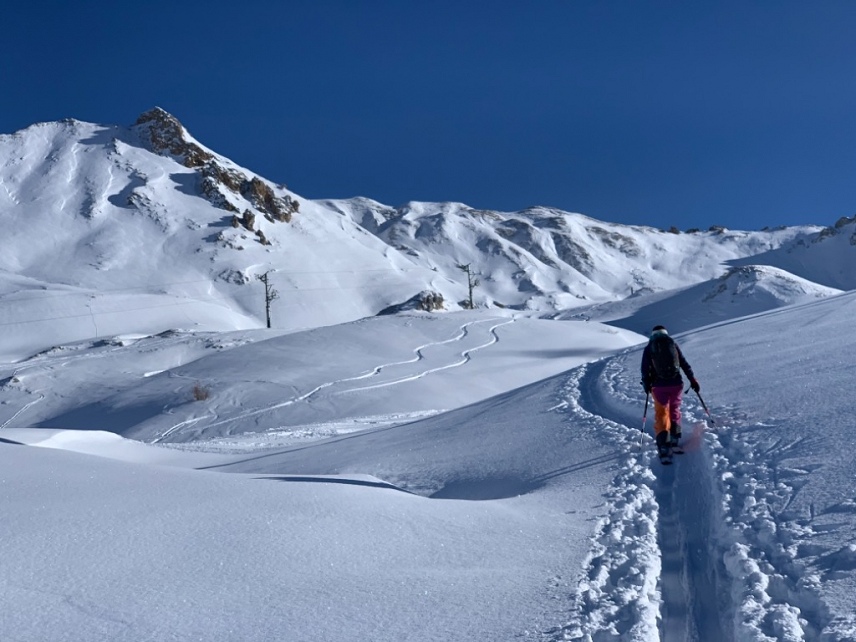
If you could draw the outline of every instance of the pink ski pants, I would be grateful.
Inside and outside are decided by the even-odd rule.
[[[655,434],[669,430],[672,424],[679,424],[681,419],[682,384],[669,386],[656,386],[652,388],[652,395],[654,399],[655,418],[654,423]]]

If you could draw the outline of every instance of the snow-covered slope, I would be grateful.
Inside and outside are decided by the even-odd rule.
[[[265,292],[257,277],[267,271],[281,298],[272,309],[277,328],[295,328],[335,323],[371,315],[426,288],[438,277],[350,222],[238,166],[197,143],[176,120],[161,110],[152,110],[130,128],[101,126],[72,120],[38,124],[0,139],[0,223],[4,230],[0,255],[0,315],[6,337],[1,354],[23,356],[47,346],[32,343],[31,324],[43,324],[55,344],[133,332],[151,334],[169,329],[229,330],[263,326],[265,319]]]
[[[0,138],[0,322],[6,339],[0,346],[0,356],[22,358],[54,345],[134,333],[151,335],[168,330],[239,330],[265,326],[265,290],[257,278],[267,272],[278,297],[271,302],[272,327],[289,330],[341,323],[404,307],[457,311],[469,296],[465,265],[478,281],[473,293],[475,304],[547,314],[600,303],[612,303],[645,293],[664,293],[720,278],[730,265],[769,265],[826,286],[841,289],[856,287],[852,269],[854,222],[846,218],[830,229],[810,226],[748,232],[715,229],[685,233],[609,223],[543,206],[512,213],[478,210],[456,203],[409,203],[396,209],[364,198],[312,202],[237,165],[195,140],[176,118],[157,108],[143,114],[132,127],[106,126],[71,120],[38,124]],[[34,336],[53,337],[47,345],[34,342]],[[45,332],[31,333],[32,324],[42,324]]]
[[[126,129],[71,121],[39,124],[0,139],[0,482],[3,493],[0,640],[127,642],[145,639],[397,641],[566,640],[853,642],[856,638],[856,518],[851,381],[856,370],[853,291],[856,220],[842,219],[834,227],[680,233],[617,225],[543,207],[512,213],[476,211],[461,204],[411,203],[397,209],[364,199],[310,202],[200,145],[171,115],[156,108]],[[684,403],[685,454],[668,469],[655,462],[638,369],[643,335],[655,322],[669,325],[695,369],[712,416],[691,396]],[[257,277],[267,272],[280,297],[273,301],[273,329],[265,329],[264,290]],[[476,310],[458,309],[468,290],[462,264],[477,275]]]
[[[463,311],[442,315],[415,313],[405,316],[385,316],[277,336],[258,331],[223,333],[174,333],[145,337],[127,337],[109,342],[86,342],[47,352],[21,362],[0,367],[4,403],[0,408],[0,424],[108,431],[146,441],[185,442],[239,437],[248,445],[319,437],[347,426],[352,431],[378,425],[400,423],[469,404],[552,375],[596,357],[639,342],[640,335],[595,323],[561,322]],[[205,390],[206,399],[195,399],[194,390]]]
[[[720,322],[787,306],[807,303],[842,293],[841,291],[814,283],[774,267],[750,265],[730,268],[719,278],[684,288],[664,292],[634,296],[618,302],[611,302],[579,308],[550,316],[557,319],[581,319],[604,322],[645,334],[656,324],[667,324],[671,332],[681,332]]]
[[[856,251],[856,216],[840,218],[834,225],[822,229],[818,233],[797,239],[794,244],[788,244],[753,257],[745,257],[731,262],[732,265],[741,266],[751,263],[773,266],[800,276],[806,279],[826,286],[844,290],[856,289],[856,272],[853,268]]]
[[[482,303],[549,311],[617,301],[640,294],[677,289],[721,277],[729,264],[740,262],[752,263],[755,256],[780,250],[785,256],[801,257],[801,262],[793,260],[789,267],[801,279],[804,271],[820,278],[824,270],[808,270],[811,263],[821,263],[849,276],[848,264],[856,255],[856,248],[844,249],[834,256],[807,255],[806,248],[823,236],[821,228],[809,226],[750,232],[716,229],[686,233],[602,222],[584,216],[541,206],[514,213],[476,210],[459,203],[410,203],[395,209],[364,198],[323,202],[386,241],[390,245],[451,276],[458,265],[470,265],[481,277],[476,299]],[[835,287],[843,289],[846,279],[839,278]],[[856,279],[847,288],[856,286]]]
[[[845,447],[855,439],[850,394],[856,339],[850,331],[856,296],[851,293],[678,336],[699,378],[715,424],[693,398],[686,399],[683,421],[687,452],[668,468],[654,461],[651,436],[639,432],[644,396],[638,384],[639,346],[581,366],[451,412],[347,435],[348,425],[330,439],[278,446],[278,435],[233,436],[236,456],[127,444],[103,434],[18,428],[13,417],[0,432],[0,476],[5,498],[0,537],[9,552],[0,572],[7,607],[0,626],[2,639],[122,641],[174,638],[265,640],[274,639],[452,641],[534,639],[550,642],[607,639],[653,642],[660,639],[851,642],[856,636],[852,596],[856,588],[854,461]],[[131,343],[99,358],[97,351],[81,351],[76,366],[63,354],[46,355],[66,374],[55,381],[68,390],[114,358],[111,372],[153,366],[159,357]],[[279,389],[258,385],[255,359],[233,359],[229,379],[245,389],[242,412],[266,411],[283,400]],[[341,325],[315,347],[315,360],[340,366],[337,382],[363,367],[361,355],[345,351],[359,327]],[[541,349],[532,331],[517,336],[514,350],[500,351],[492,373],[500,379]],[[50,373],[47,361],[3,386],[4,401],[19,406],[8,387],[35,382],[38,368]],[[563,349],[585,355],[593,334],[568,335]],[[222,376],[222,363],[202,359],[195,374],[206,380]],[[336,417],[336,407],[348,412],[348,392],[318,399]],[[383,332],[395,342],[418,335],[388,327]],[[480,351],[486,354],[503,346],[501,336]],[[410,317],[389,317],[384,323],[407,325]],[[103,416],[90,407],[92,426]],[[222,355],[238,354],[240,341]]]

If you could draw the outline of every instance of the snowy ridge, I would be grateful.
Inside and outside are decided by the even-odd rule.
[[[760,306],[779,307],[840,294],[840,290],[821,286],[773,267],[752,265],[730,268],[718,281],[718,285],[703,300],[711,301],[721,298],[729,298],[731,303],[738,303],[740,298]],[[774,299],[770,303],[766,299]]]
[[[621,301],[628,297],[673,290],[719,278],[726,272],[723,266],[751,264],[758,255],[782,262],[778,253],[791,259],[788,264],[797,276],[807,270],[806,248],[828,244],[833,235],[828,230],[811,226],[751,232],[716,229],[686,233],[668,232],[646,227],[611,224],[577,214],[545,207],[534,207],[518,212],[479,211],[461,203],[408,203],[396,209],[365,198],[321,202],[359,224],[395,248],[453,277],[456,264],[471,264],[483,275],[480,301],[508,306],[552,310]],[[856,282],[812,271],[822,282],[835,281],[834,292],[847,283],[854,288]],[[843,259],[856,250],[840,249],[830,263],[846,275]],[[782,268],[773,271],[786,281],[789,277]],[[812,261],[827,263],[817,255]]]
[[[561,313],[546,315],[550,318],[576,320],[580,319],[607,322],[617,326],[643,333],[666,318],[672,332],[680,332],[732,319],[737,311],[743,316],[793,305],[797,305],[840,294],[840,290],[819,285],[770,266],[747,265],[728,268],[721,277],[694,285],[665,292],[645,293],[617,302],[611,302],[579,307]]]
[[[356,226],[237,165],[197,143],[174,118],[164,115],[163,138],[157,145],[147,136],[158,129],[152,123],[128,128],[69,121],[37,124],[12,135],[0,136],[0,179],[6,199],[0,203],[0,218],[5,230],[0,263],[0,320],[16,350],[11,356],[21,358],[52,345],[35,344],[25,325],[49,321],[54,344],[129,333],[153,334],[172,329],[224,331],[264,326],[264,296],[255,277],[272,271],[283,297],[288,292],[288,312],[276,316],[286,330],[342,322],[370,315],[444,281]]]

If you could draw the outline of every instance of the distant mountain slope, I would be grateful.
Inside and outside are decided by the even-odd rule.
[[[654,325],[665,324],[673,334],[732,319],[751,315],[786,306],[813,302],[819,299],[842,294],[841,290],[819,285],[774,267],[749,265],[731,268],[719,278],[676,290],[630,297],[622,301],[588,306],[550,316],[558,319],[587,320],[604,322],[646,335]]]
[[[45,348],[43,336],[58,344],[130,333],[152,334],[169,329],[224,330],[259,328],[265,325],[265,291],[256,278],[267,272],[278,297],[271,302],[272,326],[280,331],[329,325],[402,309],[459,310],[469,296],[465,265],[478,281],[472,295],[477,306],[496,306],[547,314],[685,288],[721,277],[730,266],[766,264],[838,290],[855,288],[856,223],[848,218],[831,228],[808,226],[749,232],[716,229],[687,233],[613,224],[547,207],[535,207],[512,213],[478,210],[459,203],[411,203],[395,208],[365,198],[311,201],[236,164],[196,141],[176,118],[157,107],[141,115],[131,127],[107,126],[71,120],[37,124],[0,139],[0,324],[6,339],[0,347],[0,358],[21,358]],[[32,332],[31,324],[47,324],[49,331]]]
[[[11,349],[20,356],[45,346],[29,344],[28,323],[50,323],[56,343],[131,332],[151,333],[170,328],[227,330],[264,326],[264,291],[256,276],[272,270],[271,280],[281,297],[272,307],[277,328],[293,328],[331,324],[371,315],[386,307],[404,301],[442,279],[351,222],[264,179],[203,147],[170,115],[157,108],[141,116],[133,127],[103,126],[71,120],[34,125],[12,135],[0,136],[0,223],[4,231],[0,245],[0,320]]]
[[[717,278],[725,272],[728,264],[751,264],[758,255],[803,257],[803,263],[794,260],[789,264],[797,276],[844,270],[856,256],[856,246],[831,257],[807,255],[807,249],[829,232],[815,225],[749,232],[717,229],[687,233],[665,232],[654,228],[606,223],[581,215],[543,207],[535,207],[512,213],[476,210],[459,203],[410,203],[395,209],[365,198],[321,202],[372,232],[396,249],[451,276],[458,265],[469,264],[481,277],[477,298],[484,304],[498,304],[521,309],[560,310],[598,303],[618,301],[647,292],[664,292]],[[827,268],[808,269],[810,264],[830,262]],[[843,280],[832,286],[841,289]]]
[[[798,239],[794,244],[786,244],[755,256],[729,261],[730,265],[741,266],[752,264],[763,264],[773,266],[800,276],[805,279],[830,287],[845,290],[856,290],[856,217],[842,217],[832,226],[824,228],[817,233]]]

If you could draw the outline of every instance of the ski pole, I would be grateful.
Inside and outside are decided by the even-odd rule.
[[[715,426],[715,421],[712,416],[703,399],[700,394],[697,390],[696,393],[700,401],[703,408],[707,414],[711,424],[711,426]]]
[[[650,393],[646,393],[646,400],[643,415],[643,421],[642,425],[641,432],[644,433],[647,420],[647,412],[649,404]]]
[[[715,426],[715,421],[711,414],[702,397],[699,391],[695,390],[694,391],[699,399],[699,400],[709,419],[711,426]],[[690,388],[685,391],[689,393]]]
[[[643,419],[642,426],[640,432],[640,437],[639,448],[641,453],[642,448],[642,444],[643,438],[645,431],[645,427],[647,420],[647,413],[649,402],[650,397],[650,393],[646,393],[646,399],[645,406],[643,414]]]

